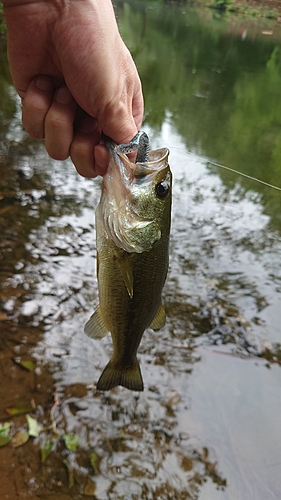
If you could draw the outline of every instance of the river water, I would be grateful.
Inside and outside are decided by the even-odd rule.
[[[169,147],[174,182],[169,272],[163,295],[167,316],[167,325],[160,332],[146,331],[138,352],[146,390],[139,395],[119,387],[107,393],[96,392],[95,384],[111,353],[110,335],[98,343],[85,337],[82,328],[98,303],[97,291],[94,211],[100,196],[101,181],[85,179],[77,175],[70,161],[56,162],[47,157],[43,144],[28,138],[20,123],[20,104],[10,83],[3,40],[0,52],[0,225],[0,296],[1,306],[0,371],[0,420],[11,423],[8,434],[13,439],[0,449],[0,490],[2,499],[28,498],[44,500],[97,499],[143,499],[258,500],[281,499],[281,369],[281,273],[280,268],[281,240],[280,191],[218,166],[222,165],[281,188],[281,28],[278,23],[219,14],[211,10],[133,2],[117,6],[118,20],[122,34],[134,56],[143,82],[145,101],[145,119],[143,127],[150,136],[152,148]],[[42,428],[22,446],[18,435],[27,429],[27,412]]]

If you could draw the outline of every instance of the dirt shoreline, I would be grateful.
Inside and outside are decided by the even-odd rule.
[[[234,12],[244,14],[250,17],[264,17],[273,19],[281,17],[281,0],[215,0],[199,0],[197,3],[205,6],[218,9],[217,10]]]
[[[253,9],[267,9],[272,11],[275,10],[281,13],[281,0],[245,0],[243,1],[239,0],[235,0],[234,4],[244,6],[242,5],[247,6]]]

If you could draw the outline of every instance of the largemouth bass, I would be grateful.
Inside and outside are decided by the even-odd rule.
[[[103,179],[101,199],[96,210],[97,268],[99,296],[99,306],[85,325],[85,334],[94,339],[101,339],[110,331],[113,343],[113,355],[99,378],[97,385],[97,390],[108,390],[118,385],[137,391],[143,391],[143,380],[136,355],[143,334],[146,328],[150,327],[157,330],[164,326],[166,318],[161,299],[161,295],[168,269],[168,251],[171,215],[171,189],[172,177],[168,161],[169,149],[163,148],[149,152],[147,161],[139,162],[134,163],[121,151],[130,152],[130,144],[117,146],[109,139],[104,140],[110,154],[110,160],[107,172]]]

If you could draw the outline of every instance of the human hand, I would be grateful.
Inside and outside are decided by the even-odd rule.
[[[143,116],[143,100],[140,80],[134,62],[119,33],[112,5],[110,0],[68,0],[61,2],[54,0],[2,0],[8,31],[8,51],[9,63],[14,85],[23,102],[22,116],[23,124],[30,135],[38,139],[45,139],[45,146],[50,156],[55,159],[63,160],[70,156],[79,173],[87,178],[105,174],[108,162],[108,153],[101,141],[101,133],[110,137],[117,143],[127,143],[140,129]]]

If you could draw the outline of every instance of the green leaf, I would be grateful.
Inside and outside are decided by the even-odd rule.
[[[67,469],[68,475],[69,484],[69,488],[70,488],[75,485],[74,484],[75,481],[74,480],[73,469],[71,465],[70,464],[67,459],[64,459],[63,462],[65,465]]]
[[[20,367],[21,366],[27,370],[31,372],[32,370],[33,372],[36,366],[34,362],[26,360],[26,361],[23,360],[19,362]]]
[[[54,442],[51,440],[48,439],[44,441],[41,447],[41,462],[44,463],[46,459],[52,451],[53,450]]]
[[[42,427],[38,424],[37,420],[31,417],[27,413],[26,417],[28,424],[28,432],[29,436],[36,437],[39,435],[42,429]]]
[[[29,371],[34,371],[34,370],[36,366],[34,362],[32,360],[28,359],[23,359],[19,357],[13,359],[15,363],[19,365],[25,369]]]
[[[26,431],[19,431],[13,436],[12,443],[15,448],[19,447],[23,445],[28,441],[29,437],[29,433]]]
[[[98,456],[97,456],[95,452],[91,453],[90,458],[91,465],[96,475],[97,474],[99,473],[99,464],[100,460]]]
[[[21,402],[11,407],[6,408],[5,411],[10,415],[15,415],[24,414],[34,410],[33,405],[32,407],[31,403],[23,403]]]
[[[7,445],[11,440],[11,437],[10,436],[6,436],[0,435],[0,447]]]
[[[12,422],[6,422],[2,424],[0,424],[0,436],[8,436],[9,434],[10,429],[12,425]]]
[[[80,439],[78,435],[76,434],[65,434],[64,437],[65,444],[67,449],[70,451],[76,451],[77,448],[80,443]]]

